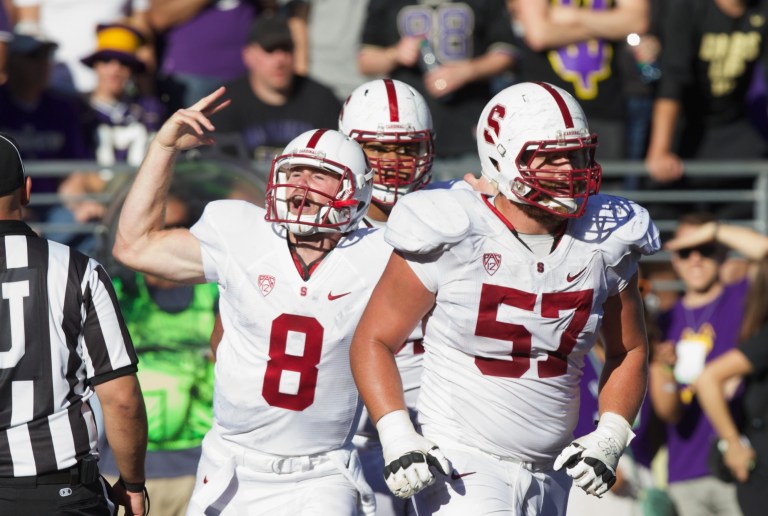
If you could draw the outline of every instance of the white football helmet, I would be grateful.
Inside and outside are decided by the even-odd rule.
[[[598,193],[603,169],[595,160],[597,136],[589,131],[586,117],[579,103],[568,93],[559,87],[543,82],[525,82],[510,86],[497,94],[484,108],[477,127],[477,143],[483,174],[505,196],[513,202],[533,204],[548,212],[567,217],[578,217],[583,213],[589,196]],[[566,154],[570,162],[570,170],[560,167],[538,168],[542,159],[555,154]]]
[[[395,158],[378,158],[368,155],[370,163],[375,172],[373,199],[377,204],[393,206],[400,196],[422,188],[430,181],[432,164],[434,157],[434,138],[431,114],[422,95],[412,87],[398,80],[378,79],[363,84],[355,89],[345,102],[339,116],[339,130],[364,145],[369,142],[377,142],[385,144],[418,144],[417,156],[399,155]]]
[[[366,212],[371,200],[373,172],[361,147],[357,142],[337,131],[329,129],[318,129],[308,131],[298,136],[287,145],[283,153],[273,159],[266,192],[266,221],[283,224],[292,234],[305,236],[320,232],[347,232],[357,227]],[[337,174],[341,180],[335,194],[330,195],[312,188],[305,183],[290,183],[289,174],[293,168],[308,166]],[[316,214],[304,213],[312,211],[310,207],[318,204],[322,205]]]

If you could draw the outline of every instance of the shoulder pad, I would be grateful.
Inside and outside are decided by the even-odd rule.
[[[586,213],[576,221],[573,237],[589,242],[601,244],[610,240],[619,246],[644,255],[651,255],[658,251],[661,245],[658,230],[646,209],[632,201],[621,197],[599,194],[589,198]]]
[[[465,238],[471,226],[470,219],[463,205],[470,197],[478,195],[473,192],[464,190],[431,190],[411,193],[399,200],[393,209],[387,223],[384,236],[386,241],[396,249],[409,253],[422,254],[446,250]]]

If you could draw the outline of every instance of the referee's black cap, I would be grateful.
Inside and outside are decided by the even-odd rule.
[[[4,196],[16,190],[24,185],[24,170],[20,153],[18,146],[13,138],[6,134],[0,133],[0,196]]]

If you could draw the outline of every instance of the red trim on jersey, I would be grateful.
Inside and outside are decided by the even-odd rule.
[[[307,148],[314,149],[319,141],[320,139],[327,130],[328,129],[318,129],[314,133],[309,140],[307,144]]]
[[[395,86],[391,79],[384,79],[384,82],[389,102],[390,122],[399,122],[399,109]]]
[[[512,224],[495,206],[490,200],[490,196],[483,195],[482,198],[486,204],[491,210],[513,233],[517,238],[517,231]],[[568,219],[564,219],[553,234],[554,240],[550,253],[556,249],[567,229],[567,225]]]
[[[541,82],[535,82],[542,87],[551,94],[558,106],[561,112],[566,128],[573,128],[574,124],[570,112],[567,107],[566,103],[562,96],[553,88],[549,84]]]
[[[516,230],[509,220],[508,221],[504,215],[496,208],[492,202],[490,202],[491,197],[484,195],[482,197],[485,203],[498,218],[508,227],[511,231],[516,232]]]

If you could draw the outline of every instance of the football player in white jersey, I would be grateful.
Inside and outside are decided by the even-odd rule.
[[[403,82],[391,79],[378,79],[359,85],[346,100],[339,117],[339,130],[359,142],[368,158],[374,172],[372,202],[362,223],[370,227],[383,228],[394,205],[406,194],[422,189],[430,182],[434,155],[434,135],[431,115],[425,100],[418,91]],[[411,501],[395,497],[387,487],[381,472],[384,466],[381,445],[373,423],[364,411],[356,437],[353,441],[359,452],[365,475],[376,496],[377,516],[404,516],[415,513]],[[421,366],[423,355],[423,328],[419,323],[396,352],[395,358],[402,381],[406,405],[415,425],[416,402],[421,382]]]
[[[384,243],[381,233],[359,226],[371,198],[373,173],[359,144],[337,131],[321,129],[307,132],[295,138],[273,162],[266,194],[267,210],[244,201],[228,200],[211,202],[192,229],[162,229],[162,215],[175,160],[180,151],[213,143],[210,115],[228,106],[223,87],[187,109],[178,110],[163,126],[152,143],[122,209],[113,253],[118,260],[135,270],[186,283],[215,281],[219,284],[223,337],[216,351],[214,425],[205,438],[194,491],[187,514],[332,514],[337,515],[374,514],[374,495],[364,480],[356,452],[351,444],[360,409],[359,397],[351,375],[348,351],[354,328],[374,285],[386,265],[391,248]]]
[[[571,482],[599,497],[613,485],[617,461],[633,435],[630,428],[645,393],[647,376],[647,343],[637,282],[637,264],[641,256],[659,250],[658,232],[645,209],[625,199],[598,194],[602,170],[594,158],[597,142],[577,101],[564,90],[545,83],[520,83],[498,93],[484,109],[476,130],[483,175],[500,191],[495,197],[465,190],[435,190],[409,194],[392,209],[384,237],[395,249],[358,326],[351,349],[352,371],[384,448],[385,479],[392,492],[403,498],[415,495],[417,514],[564,514]],[[595,431],[574,441],[572,434],[578,415],[578,384],[585,356],[600,330],[608,355],[601,379],[600,416]],[[422,385],[417,404],[422,434],[416,432],[405,409],[401,384],[393,355],[414,326],[427,315]]]

